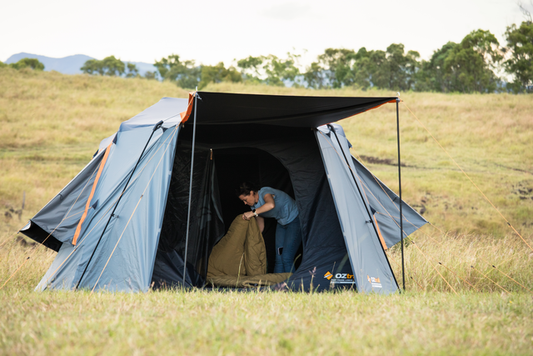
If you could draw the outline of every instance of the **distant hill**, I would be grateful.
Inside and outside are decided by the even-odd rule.
[[[45,65],[45,71],[51,71],[53,70],[65,74],[81,74],[82,72],[80,69],[86,61],[95,58],[85,55],[78,54],[61,58],[55,58],[22,52],[11,56],[4,62],[8,64],[15,63],[24,58],[35,58]],[[144,76],[147,71],[154,71],[158,70],[152,64],[140,62],[125,62],[126,63],[132,63],[136,65],[140,75]]]

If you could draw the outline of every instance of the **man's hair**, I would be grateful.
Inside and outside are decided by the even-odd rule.
[[[258,190],[257,186],[253,183],[249,182],[244,182],[240,184],[239,188],[235,191],[237,196],[244,195],[246,196],[250,194],[251,191],[257,192]]]

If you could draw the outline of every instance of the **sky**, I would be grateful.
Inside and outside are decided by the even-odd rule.
[[[329,0],[271,0],[267,1],[237,0],[170,1],[166,0],[136,1],[110,0],[2,0],[0,15],[0,62],[14,54],[24,52],[58,58],[76,54],[83,54],[99,59],[112,55],[124,61],[145,62],[150,63],[172,54],[178,54],[182,60],[193,59],[198,64],[213,65],[223,61],[227,67],[234,61],[248,57],[272,54],[285,59],[287,52],[302,55],[299,65],[306,66],[327,48],[385,50],[391,43],[403,43],[406,50],[417,50],[423,59],[429,59],[433,52],[449,41],[459,42],[470,32],[477,29],[490,30],[504,46],[504,34],[506,27],[514,23],[520,24],[525,18],[515,0]],[[533,0],[523,0],[523,4],[533,13]]]

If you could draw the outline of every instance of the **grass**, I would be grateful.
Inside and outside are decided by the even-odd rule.
[[[526,244],[533,246],[533,171],[531,97],[524,95],[449,95],[429,93],[403,93],[401,107],[402,187],[404,199],[416,209],[423,209],[432,225],[423,227],[405,243],[406,294],[389,296],[363,295],[351,292],[315,294],[252,292],[248,293],[169,290],[139,294],[71,292],[32,292],[56,255],[44,247],[31,245],[15,232],[84,167],[96,150],[100,140],[116,132],[118,125],[166,96],[185,97],[188,92],[168,83],[136,79],[62,75],[58,73],[4,68],[0,72],[0,303],[0,355],[44,354],[224,354],[356,354],[529,355],[533,344],[533,252]],[[357,156],[383,181],[397,192],[395,105],[390,104],[341,122]],[[320,91],[223,83],[209,86],[206,91],[247,92],[294,95],[395,96],[394,92],[351,90]],[[400,249],[396,246],[387,253],[398,280],[402,284]],[[519,232],[520,237],[507,226],[507,221]]]
[[[335,294],[256,293],[212,293],[195,291],[191,292],[159,292],[144,294],[116,294],[100,293],[92,296],[85,292],[30,293],[26,292],[0,293],[1,310],[4,320],[1,325],[0,354],[54,354],[115,355],[119,354],[246,355],[287,355],[291,354],[334,355],[416,354],[461,355],[528,355],[531,351],[533,328],[530,318],[533,311],[533,303],[530,296],[517,294],[502,297],[498,294],[480,294],[472,293],[456,296],[440,293],[410,294],[384,297],[346,292]]]
[[[61,291],[36,293],[32,291],[56,255],[42,246],[24,246],[12,240],[0,247],[0,281],[5,281],[15,272],[15,276],[0,292],[0,354],[11,355],[42,354],[79,355],[113,355],[169,353],[188,355],[218,354],[237,355],[313,354],[318,355],[370,354],[413,355],[530,355],[533,338],[533,295],[524,288],[533,289],[533,254],[520,253],[522,244],[512,236],[488,241],[476,236],[452,236],[442,235],[417,243],[423,254],[411,243],[406,246],[407,294],[384,296],[359,294],[352,291],[333,293],[219,292],[171,290],[150,292],[145,294],[71,292]],[[388,252],[391,263],[401,284],[399,249]],[[493,268],[492,263],[525,287],[522,287]]]
[[[26,192],[26,219],[32,216],[87,164],[98,147],[100,141],[114,133],[122,122],[132,117],[160,100],[163,96],[186,97],[187,91],[168,83],[138,79],[128,80],[118,78],[62,75],[56,72],[36,72],[29,70],[16,71],[11,68],[1,68],[0,73],[0,120],[2,127],[0,134],[0,163],[2,167],[2,175],[0,179],[0,208],[9,205],[18,209],[21,205],[24,192]]]

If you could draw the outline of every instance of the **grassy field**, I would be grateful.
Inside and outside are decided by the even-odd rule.
[[[201,355],[423,355],[531,355],[533,328],[531,321],[533,306],[530,296],[468,293],[458,296],[436,293],[396,295],[384,298],[347,292],[335,294],[233,293],[221,293],[191,292],[159,292],[135,295],[102,293],[90,296],[87,292],[71,293],[67,292],[43,293],[14,292],[0,294],[2,316],[0,352],[6,355],[152,355],[156,354]]]
[[[443,262],[454,270],[455,275],[441,266],[436,267],[456,292],[449,287],[411,245],[406,250],[408,277],[407,294],[383,296],[361,294],[351,291],[332,293],[219,292],[169,290],[142,294],[71,292],[47,292],[37,293],[32,291],[53,259],[54,253],[42,248],[29,248],[16,243],[3,245],[0,255],[0,280],[4,281],[21,266],[16,275],[0,292],[0,355],[147,355],[158,354],[209,355],[283,355],[298,354],[327,355],[530,355],[533,342],[533,294],[527,291],[482,262],[480,258],[496,259],[496,265],[526,287],[532,289],[533,258],[516,256],[516,245],[506,245],[505,239],[496,239],[487,246],[481,241],[464,236],[435,242],[448,244],[445,254],[437,254],[440,248],[421,245],[427,255],[440,255]],[[396,269],[399,262],[398,250],[389,254]],[[467,264],[477,266],[473,271]],[[493,283],[479,272],[499,284]]]
[[[407,294],[382,297],[351,292],[316,294],[278,293],[209,293],[202,291],[163,291],[137,295],[77,292],[32,293],[56,254],[15,235],[16,231],[84,167],[98,147],[99,141],[116,131],[120,123],[166,96],[185,98],[188,92],[169,83],[135,79],[62,75],[58,73],[4,68],[0,70],[0,312],[0,354],[189,354],[443,354],[472,355],[530,354],[533,347],[533,251],[526,245],[533,246],[533,100],[527,95],[449,95],[429,93],[401,93],[402,185],[404,198],[432,223],[413,235],[405,250]],[[390,104],[341,122],[353,147],[352,152],[392,189],[397,191],[395,104]],[[209,86],[206,91],[248,92],[293,95],[396,96],[393,92],[344,90],[327,91],[223,84]],[[387,253],[401,285],[401,258],[397,246]]]

